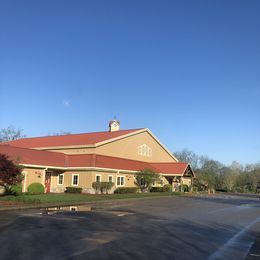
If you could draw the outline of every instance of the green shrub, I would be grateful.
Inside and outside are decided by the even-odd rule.
[[[163,186],[163,192],[172,192],[172,185],[168,184],[167,184]]]
[[[93,182],[92,184],[92,188],[96,190],[97,193],[101,188],[101,182]]]
[[[181,191],[184,192],[188,192],[189,190],[189,186],[185,184],[181,184]]]
[[[28,193],[31,194],[40,194],[44,193],[44,186],[42,184],[38,183],[33,183],[29,185],[28,188]]]
[[[107,192],[106,193],[114,186],[114,183],[112,182],[101,182],[101,193]]]
[[[93,182],[92,184],[92,188],[93,188],[97,191],[95,192],[101,191],[101,193],[107,193],[114,185],[114,183],[112,182]]]
[[[150,190],[150,192],[172,192],[172,185],[168,184],[167,184],[162,187],[152,187]]]
[[[66,187],[66,188],[65,192],[68,193],[81,193],[82,192],[82,188],[78,187]]]
[[[150,192],[163,192],[163,187],[151,187]]]
[[[198,187],[193,186],[192,190],[193,188],[193,192],[198,192]]]
[[[137,187],[119,187],[121,188],[117,188],[114,192],[116,194],[122,194],[131,193],[135,193],[139,190],[138,189]]]
[[[6,187],[5,191],[5,195],[12,195],[17,196],[22,194],[22,185],[20,184],[15,184],[17,185],[12,185],[8,187]]]

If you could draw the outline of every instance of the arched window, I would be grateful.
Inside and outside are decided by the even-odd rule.
[[[152,157],[152,150],[148,145],[144,144],[137,147],[137,154],[143,156]]]

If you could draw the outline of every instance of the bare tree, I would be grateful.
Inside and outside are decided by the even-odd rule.
[[[197,169],[198,167],[199,160],[199,156],[193,152],[187,149],[183,149],[182,151],[178,151],[174,153],[174,155],[180,162],[184,162],[189,163],[192,167],[193,169]]]
[[[0,142],[10,141],[26,137],[25,133],[24,135],[23,133],[23,129],[17,128],[11,125],[6,128],[1,129],[0,132]]]
[[[49,133],[48,136],[57,136],[68,135],[73,134],[69,131],[58,131],[60,132]]]

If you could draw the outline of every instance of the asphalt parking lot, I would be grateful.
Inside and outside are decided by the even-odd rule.
[[[116,202],[96,205],[95,210],[88,206],[70,207],[60,210],[54,208],[46,210],[31,210],[0,212],[0,244],[1,250],[0,259],[237,259],[260,259],[259,249],[254,243],[260,232],[260,200],[257,196],[252,198],[226,195],[215,195],[217,196],[178,197],[177,196]]]

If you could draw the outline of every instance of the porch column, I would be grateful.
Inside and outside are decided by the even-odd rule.
[[[22,192],[26,192],[27,191],[26,188],[27,174],[26,170],[25,172],[24,170],[22,173],[24,177],[23,182],[22,188]]]
[[[45,181],[47,168],[46,168],[44,169],[43,170],[43,175],[42,180],[42,184],[44,187],[44,193],[46,193],[45,185]]]

